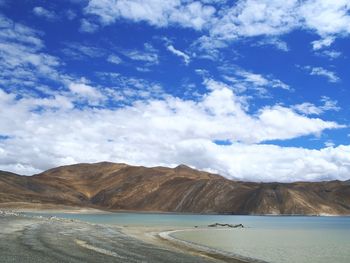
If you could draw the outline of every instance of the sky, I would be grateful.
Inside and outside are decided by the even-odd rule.
[[[58,1],[30,0],[0,0],[0,169],[27,175],[31,175],[56,166],[85,162],[109,161],[148,166],[176,166],[182,163],[198,169],[217,173],[236,180],[267,182],[346,180],[350,178],[350,66],[350,0],[241,0],[237,1],[221,0],[62,0]]]

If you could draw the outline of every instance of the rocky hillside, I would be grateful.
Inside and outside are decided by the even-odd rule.
[[[109,210],[122,210],[145,211],[212,213],[251,214],[350,214],[350,182],[331,181],[327,182],[302,182],[283,184],[285,183],[260,183],[233,181],[217,175],[199,171],[183,165],[174,168],[158,167],[150,168],[103,162],[94,164],[79,164],[55,168],[33,176],[21,176],[6,172],[0,172],[0,205],[17,204],[63,205],[98,208]]]

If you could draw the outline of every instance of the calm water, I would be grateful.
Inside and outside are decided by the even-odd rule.
[[[350,217],[304,217],[274,216],[240,216],[218,215],[195,215],[161,214],[124,213],[102,214],[56,214],[51,215],[96,223],[113,224],[128,226],[168,226],[174,228],[201,226],[206,226],[215,222],[237,224],[242,223],[247,227],[243,229],[227,229],[223,230],[217,229],[183,231],[172,234],[176,238],[228,252],[269,262],[316,262],[325,263],[331,262],[350,263]]]

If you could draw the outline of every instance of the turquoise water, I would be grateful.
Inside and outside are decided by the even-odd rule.
[[[111,224],[126,226],[163,226],[175,229],[185,227],[204,227],[215,222],[235,224],[242,224],[246,227],[242,229],[209,229],[203,230],[196,229],[177,232],[171,235],[176,238],[242,256],[269,262],[284,262],[288,263],[297,262],[315,262],[326,263],[331,262],[350,263],[350,217],[313,217],[291,216],[242,216],[220,215],[205,215],[126,213],[86,214],[75,214],[53,213],[51,214],[41,214],[81,220],[94,223]]]

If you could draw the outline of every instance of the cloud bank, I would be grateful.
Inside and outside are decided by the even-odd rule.
[[[0,148],[0,169],[9,170],[28,174],[41,171],[54,166],[79,162],[94,162],[104,160],[150,166],[155,165],[164,165],[171,166],[183,163],[202,169],[213,171],[231,178],[247,180],[269,181],[274,180],[283,181],[337,179],[345,179],[350,171],[350,146],[331,147],[319,150],[310,150],[299,148],[287,148],[264,144],[264,141],[289,139],[307,135],[319,135],[326,129],[334,129],[343,128],[340,124],[299,114],[291,108],[275,105],[262,108],[256,112],[249,113],[249,106],[241,97],[237,96],[229,86],[213,80],[206,80],[207,92],[197,100],[185,100],[165,94],[163,99],[136,100],[129,106],[112,109],[104,105],[107,96],[102,90],[81,82],[68,84],[69,91],[65,91],[48,98],[25,98],[19,99],[12,93],[0,92],[0,107],[7,110],[0,112],[1,133]],[[216,140],[228,140],[230,145],[217,145]],[[90,103],[84,107],[78,107],[83,99]]]

